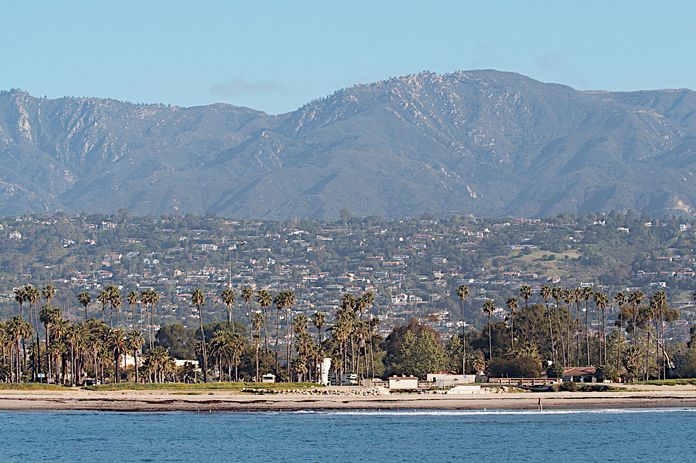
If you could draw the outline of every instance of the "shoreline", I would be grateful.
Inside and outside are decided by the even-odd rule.
[[[204,412],[265,412],[388,410],[502,410],[511,411],[538,410],[538,400],[541,399],[543,410],[587,410],[610,409],[696,408],[696,388],[661,387],[648,390],[635,390],[600,392],[486,393],[465,395],[429,394],[401,394],[362,396],[348,393],[335,395],[291,393],[260,395],[227,391],[200,391],[190,392],[159,390],[155,391],[95,391],[79,390],[57,391],[28,391],[6,390],[0,391],[0,411],[92,411],[125,412],[172,412],[181,411]]]

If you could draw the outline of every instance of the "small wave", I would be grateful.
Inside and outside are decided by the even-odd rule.
[[[421,409],[367,410],[300,410],[292,413],[300,414],[355,416],[468,416],[491,415],[566,415],[589,414],[625,414],[648,413],[696,413],[696,408],[683,408],[616,408],[594,409],[559,409],[537,410],[488,409],[476,410],[431,410]]]

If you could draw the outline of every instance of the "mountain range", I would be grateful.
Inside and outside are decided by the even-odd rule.
[[[482,217],[518,216],[541,217],[566,212],[579,213],[624,208],[654,214],[667,212],[696,213],[696,93],[687,89],[626,92],[580,91],[564,85],[543,83],[515,73],[484,70],[440,74],[425,72],[347,88],[286,114],[276,115],[226,104],[191,107],[136,104],[97,98],[36,98],[21,90],[0,91],[0,215],[64,211],[110,213],[123,208],[136,215],[185,214],[215,214],[238,218],[336,218],[342,209],[361,216],[405,217],[426,213],[437,215],[466,214]]]

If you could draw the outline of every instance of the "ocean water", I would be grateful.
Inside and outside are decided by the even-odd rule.
[[[661,409],[653,410],[533,411],[390,411],[214,413],[0,412],[0,462],[58,461],[63,462],[293,462],[453,462],[474,461],[497,462],[601,462],[696,462],[696,409]]]

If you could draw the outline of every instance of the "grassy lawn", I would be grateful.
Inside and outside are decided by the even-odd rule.
[[[682,379],[678,379],[658,380],[636,382],[632,384],[649,385],[661,385],[670,386],[685,385],[689,385],[696,386],[696,378],[686,378]]]
[[[164,383],[160,384],[142,383],[129,383],[107,384],[83,387],[87,390],[98,391],[144,390],[169,390],[186,392],[222,390],[231,391],[240,391],[243,389],[268,390],[268,391],[310,389],[322,386],[314,383],[273,383],[213,382],[208,383],[197,383],[193,384],[175,383]]]
[[[25,390],[29,391],[34,390],[40,391],[45,390],[64,390],[68,389],[67,387],[55,384],[33,383],[0,383],[0,390]]]

